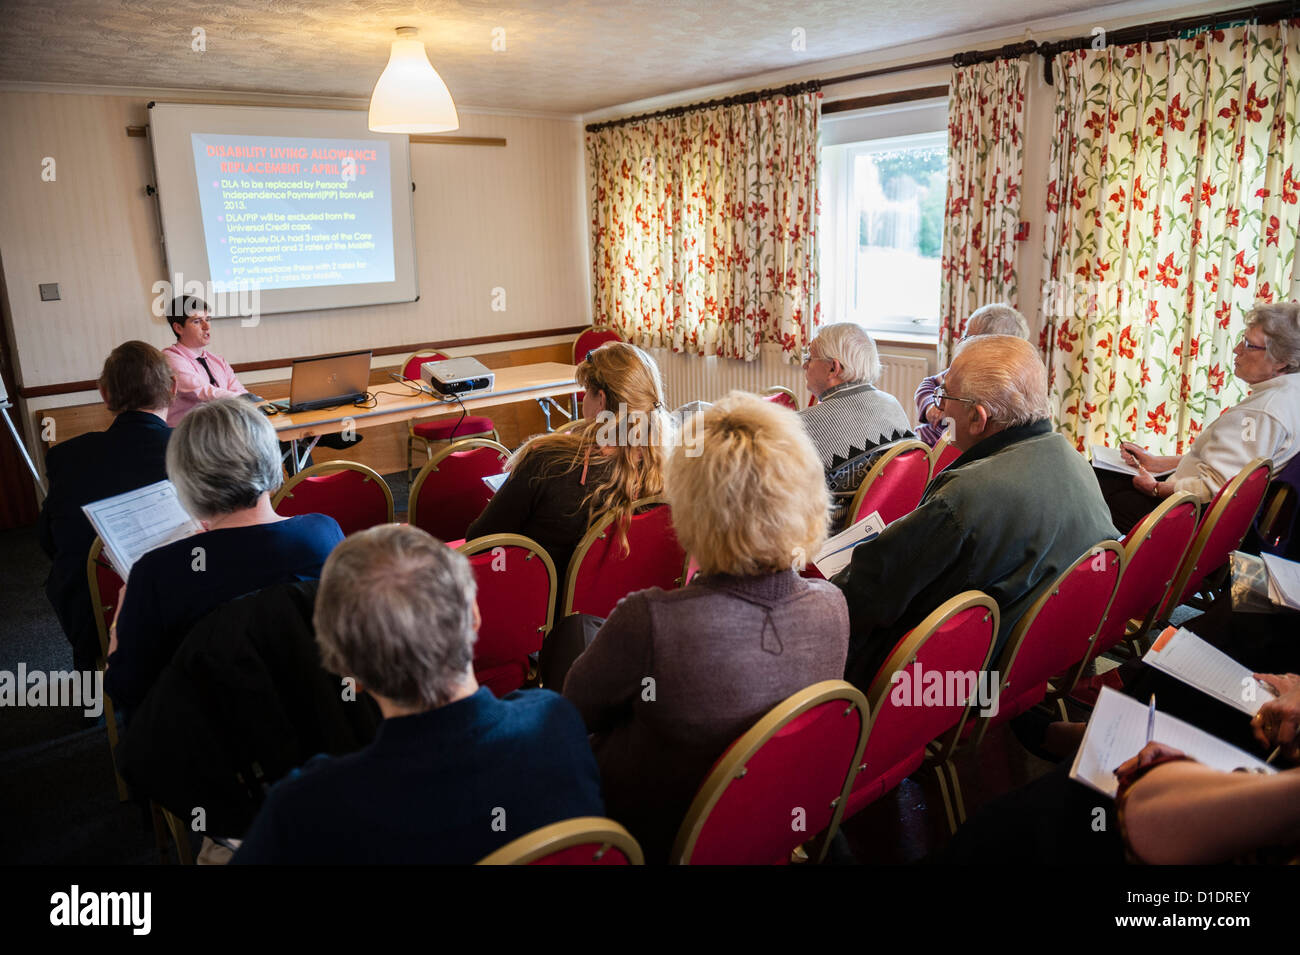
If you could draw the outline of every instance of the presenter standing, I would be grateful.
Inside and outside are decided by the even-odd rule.
[[[247,390],[237,379],[231,367],[225,360],[208,349],[211,336],[209,309],[205,302],[196,296],[187,295],[174,298],[169,309],[168,321],[178,341],[162,350],[175,375],[177,390],[167,415],[167,424],[173,428],[191,411],[199,405],[216,399],[247,394]]]

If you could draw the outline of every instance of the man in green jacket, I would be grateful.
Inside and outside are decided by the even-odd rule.
[[[982,590],[997,601],[1001,614],[993,658],[995,662],[1012,629],[1044,587],[1098,542],[1119,537],[1088,463],[1048,422],[1046,369],[1034,348],[1021,338],[995,335],[971,339],[960,349],[936,398],[945,417],[950,418],[961,457],[933,481],[919,507],[855,550],[850,565],[834,579],[846,593],[851,629],[846,678],[865,691],[900,638],[950,597],[970,589]]]

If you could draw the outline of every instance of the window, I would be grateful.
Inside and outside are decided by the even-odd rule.
[[[823,322],[854,321],[874,332],[937,335],[940,303],[940,262],[947,179],[946,109],[940,112],[943,127],[934,131],[822,146],[820,286]]]

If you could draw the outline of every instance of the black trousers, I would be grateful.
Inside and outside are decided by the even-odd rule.
[[[1132,477],[1107,470],[1094,468],[1103,497],[1111,513],[1112,521],[1121,534],[1126,535],[1160,504],[1160,499],[1137,490],[1132,483]]]

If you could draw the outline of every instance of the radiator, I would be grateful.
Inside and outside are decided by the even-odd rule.
[[[788,363],[779,348],[764,348],[760,359],[753,362],[674,353],[667,349],[649,349],[650,353],[663,373],[668,407],[673,409],[694,400],[716,401],[732,390],[744,390],[759,393],[772,386],[781,385],[794,392],[803,407],[808,399],[803,371],[799,365]],[[882,374],[875,386],[899,399],[912,424],[916,418],[914,393],[921,380],[930,373],[926,357],[881,353]]]

